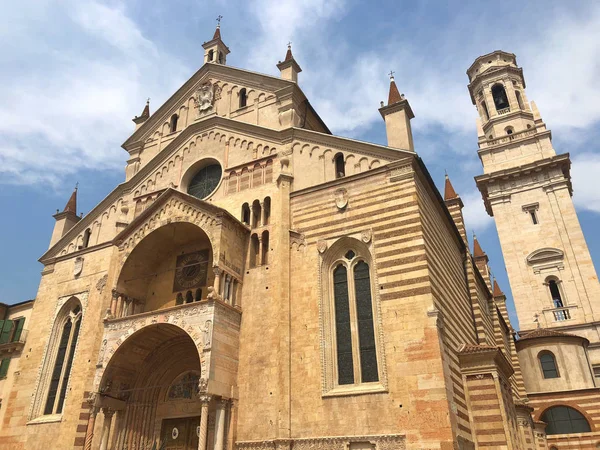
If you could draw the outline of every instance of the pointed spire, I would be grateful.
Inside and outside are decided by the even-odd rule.
[[[290,61],[294,59],[293,56],[291,48],[291,42],[288,42],[286,55],[284,61]]]
[[[221,39],[220,26],[220,22],[223,16],[219,15],[216,20],[217,20],[217,25],[212,39],[214,40],[217,39]]]
[[[475,234],[476,233],[473,233],[473,237],[474,245],[473,255],[475,258],[484,257],[486,256],[485,252],[482,249],[479,243]]]
[[[76,186],[63,211],[63,213],[70,212],[76,214],[77,212],[77,196],[78,184],[77,182]]]
[[[445,178],[445,185],[444,196],[444,200],[451,200],[457,198],[458,196],[455,191],[450,180],[448,175],[446,173]]]
[[[402,99],[402,97],[399,92],[397,87],[393,76],[394,72],[392,70],[389,75],[390,75],[390,86],[388,100],[388,105],[392,105],[392,104],[400,102]]]
[[[493,286],[493,296],[495,297],[504,296],[504,294],[503,292],[499,286],[496,279],[494,279]]]

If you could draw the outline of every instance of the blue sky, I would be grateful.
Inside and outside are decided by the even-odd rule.
[[[223,14],[222,37],[231,50],[227,63],[231,65],[278,76],[276,63],[284,57],[287,42],[292,40],[294,55],[302,67],[300,85],[334,134],[385,144],[385,128],[377,109],[380,100],[387,99],[389,70],[394,70],[397,84],[409,100],[416,116],[413,121],[415,146],[441,189],[446,169],[464,201],[468,233],[475,231],[505,292],[510,292],[493,220],[486,215],[473,179],[482,170],[477,156],[476,111],[470,101],[465,71],[477,56],[499,49],[515,53],[526,77],[528,99],[534,100],[552,133],[556,152],[571,152],[573,163],[574,200],[596,266],[600,259],[600,195],[593,180],[600,171],[600,2],[547,1],[391,1],[313,0],[201,1],[171,0],[167,2],[66,0],[2,1],[3,20],[0,37],[0,208],[3,213],[0,222],[0,302],[12,303],[35,297],[42,267],[37,260],[47,248],[57,207],[62,209],[75,183],[79,181],[79,209],[86,214],[123,178],[127,154],[120,146],[134,129],[130,118],[140,113],[148,96],[153,112],[202,65],[202,43],[212,38],[216,15]]]

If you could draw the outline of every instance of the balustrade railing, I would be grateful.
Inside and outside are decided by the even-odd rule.
[[[498,115],[502,115],[506,114],[510,112],[510,107],[508,107],[498,110],[497,111]]]

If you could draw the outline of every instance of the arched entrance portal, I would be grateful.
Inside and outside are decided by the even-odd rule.
[[[197,450],[199,446],[201,415],[206,414],[204,422],[208,424],[208,417],[216,413],[217,406],[207,397],[201,399],[200,392],[201,364],[197,347],[192,338],[178,326],[166,323],[159,323],[142,328],[127,338],[110,359],[101,381],[98,405],[104,416],[102,431],[96,431],[99,448],[103,450],[140,449],[152,448],[153,442],[165,443],[165,450]],[[214,432],[208,432],[205,441],[210,447],[214,439]]]

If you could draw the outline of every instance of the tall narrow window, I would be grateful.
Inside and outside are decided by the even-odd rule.
[[[218,62],[221,64],[225,63],[224,62],[224,57],[222,52],[219,52],[218,57]]]
[[[259,253],[259,246],[260,248],[258,237],[255,233],[251,237],[250,247],[249,264],[250,268],[253,268],[257,266]]]
[[[247,92],[245,88],[242,88],[239,92],[239,108],[243,108],[243,107],[247,106]]]
[[[47,393],[44,410],[44,414],[58,414],[62,413],[65,398],[79,332],[81,320],[81,307],[77,304],[72,307],[63,323],[60,329],[60,337],[54,358],[53,367]]]
[[[539,359],[544,379],[558,378],[559,376],[557,367],[554,355],[551,352],[546,351],[539,353]]]
[[[89,243],[91,235],[91,229],[89,228],[87,228],[84,233],[82,243],[82,248],[86,249],[89,245]]]
[[[344,155],[341,153],[337,153],[334,159],[336,178],[340,178],[345,176],[345,166]]]
[[[336,341],[337,353],[338,385],[354,384],[354,371],[352,341],[350,319],[350,310],[349,299],[347,270],[344,265],[340,265],[333,271],[333,284],[335,311]]]
[[[258,200],[254,200],[252,206],[252,228],[255,228],[260,226],[261,222],[261,206],[259,201]]]
[[[559,287],[557,281],[553,279],[548,280],[548,285],[550,292],[554,305],[556,308],[560,308],[564,307],[564,305]]]
[[[331,289],[332,296],[333,318],[332,323],[335,328],[335,358],[337,365],[336,381],[338,386],[349,384],[362,384],[378,382],[380,378],[375,327],[375,314],[370,264],[366,258],[367,251],[362,250],[358,248],[337,252],[338,257],[333,264]]]
[[[11,341],[14,342],[20,342],[23,333],[23,329],[25,321],[25,320],[24,316],[20,318],[15,320],[15,330],[12,337]]]
[[[371,293],[371,286],[369,268],[368,264],[363,261],[359,261],[354,267],[354,279],[358,329],[360,353],[361,371],[361,376],[362,382],[369,382],[378,381],[378,370],[373,320],[373,311]]]
[[[250,225],[250,208],[247,202],[242,205],[242,222],[247,225]]]
[[[263,225],[268,225],[270,220],[271,206],[271,201],[270,197],[266,197],[264,200],[263,207]]]
[[[209,50],[208,54],[208,58],[207,58],[209,62],[213,61],[214,55],[214,50]]]
[[[9,343],[10,339],[14,325],[14,322],[11,320],[1,320],[0,323],[0,344]]]
[[[177,131],[178,114],[174,114],[171,116],[170,123],[170,132],[172,133],[176,131]]]
[[[268,264],[269,248],[269,233],[266,229],[262,234],[262,248],[261,263],[264,265]]]
[[[509,108],[509,104],[505,89],[502,84],[495,84],[492,88],[492,95],[496,109],[499,113],[507,108]]]
[[[539,223],[536,211],[532,209],[532,210],[529,211],[531,219],[533,224],[536,225]]]

